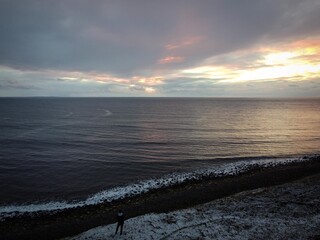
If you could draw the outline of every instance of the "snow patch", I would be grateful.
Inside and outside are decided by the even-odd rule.
[[[320,214],[319,209],[320,189],[320,174],[315,182],[310,180],[291,183],[279,186],[244,192],[236,195],[191,208],[177,211],[165,214],[150,214],[141,216],[126,220],[124,226],[124,232],[122,236],[113,234],[117,224],[112,224],[95,228],[69,239],[73,240],[96,239],[159,239],[274,239],[315,239],[320,236]]]

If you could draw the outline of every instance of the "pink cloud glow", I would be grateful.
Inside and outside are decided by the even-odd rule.
[[[196,44],[203,40],[205,38],[202,36],[195,36],[187,38],[182,41],[177,43],[169,44],[165,45],[165,48],[168,50],[172,50],[189,46]]]
[[[161,64],[165,64],[176,63],[181,62],[185,59],[183,57],[179,56],[170,56],[163,58],[158,61]]]

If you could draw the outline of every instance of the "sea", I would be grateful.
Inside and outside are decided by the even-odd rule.
[[[172,185],[211,174],[233,175],[244,171],[254,165],[279,165],[291,162],[305,160],[320,153],[320,99],[274,99],[252,98],[47,98],[0,98],[0,216],[27,212],[60,210],[79,206],[90,205],[143,193],[156,188]]]

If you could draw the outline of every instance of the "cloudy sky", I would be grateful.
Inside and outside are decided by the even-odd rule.
[[[178,97],[182,96],[207,97],[320,97],[320,0],[131,0],[0,0],[0,96],[126,96],[159,96]]]

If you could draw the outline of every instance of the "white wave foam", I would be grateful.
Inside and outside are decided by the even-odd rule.
[[[262,168],[275,167],[297,162],[302,162],[310,160],[312,158],[283,158],[265,159],[241,161],[233,163],[229,163],[205,169],[198,169],[192,172],[170,174],[163,177],[162,178],[146,180],[125,186],[117,187],[99,192],[87,198],[86,200],[72,203],[64,202],[51,202],[39,204],[20,205],[0,206],[0,219],[13,216],[18,214],[39,212],[40,211],[54,211],[90,205],[94,205],[105,202],[109,202],[146,193],[152,190],[168,187],[183,183],[192,180],[200,180],[206,177],[217,177],[232,176],[244,173],[256,167]]]
[[[104,110],[105,114],[102,116],[111,116],[113,113],[112,112],[108,110]]]

